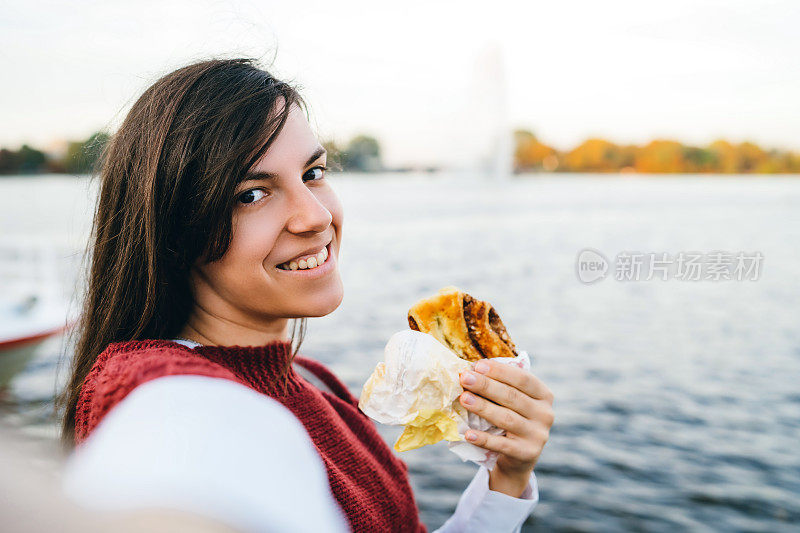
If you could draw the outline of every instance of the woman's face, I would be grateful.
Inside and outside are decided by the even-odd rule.
[[[232,242],[221,260],[196,267],[193,279],[196,303],[207,314],[234,322],[238,325],[256,327],[274,319],[324,316],[337,308],[343,298],[343,287],[338,268],[338,255],[341,241],[342,207],[325,174],[326,154],[310,127],[301,109],[294,105],[282,130],[262,158],[250,170],[244,181],[237,186],[234,200]]]

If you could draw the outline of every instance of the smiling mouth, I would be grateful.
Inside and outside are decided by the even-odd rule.
[[[307,255],[281,264],[275,267],[282,270],[308,270],[317,268],[323,264],[328,260],[330,252],[329,250],[330,242],[319,253]]]

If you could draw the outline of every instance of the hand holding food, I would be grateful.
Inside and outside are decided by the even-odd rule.
[[[521,493],[549,437],[549,431],[554,421],[553,394],[545,384],[530,372],[508,365],[500,365],[490,360],[477,362],[473,371],[467,371],[461,374],[461,382],[467,391],[459,397],[465,408],[504,430],[504,434],[498,435],[474,429],[467,430],[465,437],[474,444],[498,453],[496,467],[489,481],[495,484],[503,483],[520,488],[516,491]],[[499,481],[501,475],[506,478]]]
[[[529,372],[530,362],[527,352],[517,350],[493,306],[469,295],[450,285],[432,297],[419,300],[408,312],[409,330],[396,332],[385,347],[385,361],[378,364],[363,388],[359,406],[364,413],[381,423],[405,425],[405,430],[393,447],[402,452],[447,439],[449,449],[465,460],[470,460],[492,469],[500,453],[507,457],[502,460],[505,469],[520,473],[538,456],[541,446],[528,436],[545,434],[540,430],[515,417],[544,416],[545,423],[548,418],[537,403],[534,409],[530,377],[538,382]],[[498,411],[478,401],[473,408],[458,401],[465,388],[489,398],[499,393],[511,395],[504,406],[501,401],[495,406],[508,412]],[[504,371],[488,376],[481,375],[473,387],[459,380],[477,363],[491,361],[491,369],[503,367]],[[476,429],[479,437],[475,444],[465,441],[465,432]],[[544,388],[534,394],[544,394]],[[508,430],[513,436],[503,436]]]

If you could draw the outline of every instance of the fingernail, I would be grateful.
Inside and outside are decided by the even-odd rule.
[[[477,435],[474,433],[470,431],[465,434],[467,440],[474,441],[477,439]]]
[[[472,405],[474,402],[474,398],[472,394],[466,393],[463,397],[463,402],[468,405]]]
[[[481,373],[485,374],[489,370],[489,366],[486,362],[480,361],[475,365],[474,370]]]
[[[465,372],[462,376],[462,382],[468,385],[472,385],[476,383],[476,376],[470,372]]]

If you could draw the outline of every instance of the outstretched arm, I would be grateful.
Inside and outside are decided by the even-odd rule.
[[[80,505],[95,510],[128,510],[148,508],[174,509],[191,512],[222,522],[242,531],[348,532],[347,522],[331,492],[325,468],[302,424],[280,403],[245,386],[227,379],[190,375],[174,375],[155,379],[138,386],[108,412],[88,438],[70,456],[65,467],[62,487],[67,496]]]

